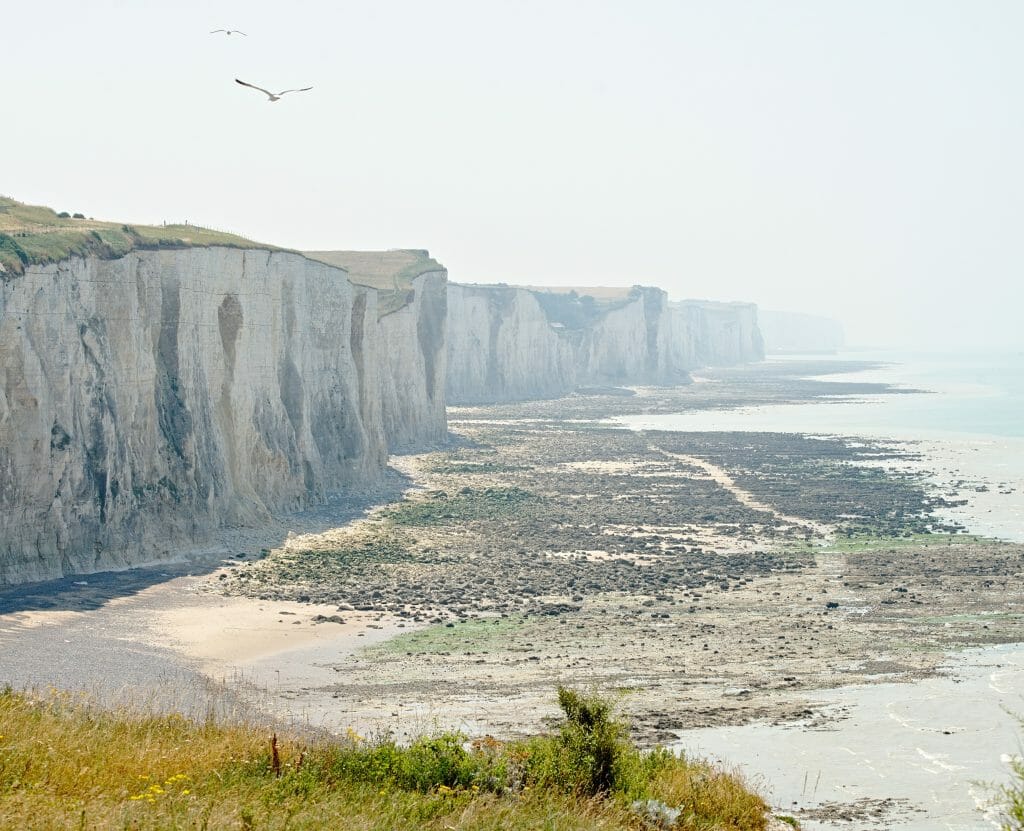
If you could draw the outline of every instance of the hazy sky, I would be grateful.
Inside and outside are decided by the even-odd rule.
[[[188,219],[297,249],[428,247],[457,281],[660,285],[676,297],[752,300],[766,307],[830,314],[843,320],[851,343],[960,347],[969,344],[1024,348],[1024,6],[1020,0],[675,1],[391,0],[332,2],[53,1],[4,4],[2,57],[6,68],[0,136],[0,194],[106,219],[153,222]],[[275,89],[313,84],[314,90],[273,104],[232,82],[236,76]],[[250,37],[206,34],[218,27],[239,27]]]

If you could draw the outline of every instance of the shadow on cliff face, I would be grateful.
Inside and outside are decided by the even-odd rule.
[[[409,476],[389,467],[382,481],[376,486],[361,493],[355,491],[295,513],[273,519],[264,527],[224,529],[209,541],[206,552],[184,554],[182,560],[148,564],[134,568],[74,575],[47,581],[0,587],[0,615],[33,611],[70,611],[83,612],[99,609],[113,600],[138,594],[153,586],[184,576],[203,576],[248,560],[259,559],[265,551],[282,545],[291,534],[321,533],[359,519],[374,507],[401,499],[404,492],[414,484]]]

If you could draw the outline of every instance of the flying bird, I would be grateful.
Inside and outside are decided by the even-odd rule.
[[[216,30],[211,30],[210,34],[217,33],[224,33],[229,36],[233,34],[239,34],[243,36],[247,36],[246,33],[239,30],[218,29]]]
[[[307,91],[312,89],[312,87],[285,90],[277,93],[273,93],[268,90],[246,82],[236,78],[235,80],[238,84],[255,89],[267,95],[270,102],[276,102],[284,95],[288,93],[295,92]]]

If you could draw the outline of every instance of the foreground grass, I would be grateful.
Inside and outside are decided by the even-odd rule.
[[[640,752],[627,740],[624,726],[612,717],[608,702],[559,690],[565,720],[558,732],[508,744],[487,738],[468,743],[457,733],[422,738],[404,747],[387,738],[326,740],[294,735],[271,742],[268,730],[256,726],[195,722],[177,715],[157,716],[105,711],[66,694],[54,693],[41,697],[8,691],[0,694],[0,828],[266,829],[512,829],[639,829],[651,825],[638,814],[637,800],[671,809],[675,828],[732,831],[764,829],[767,805],[736,777],[665,751]]]
[[[1002,831],[1024,831],[1024,757],[1019,756],[1012,759],[1010,763],[1012,778],[1011,783],[999,789],[999,802],[1002,808],[1001,827]]]

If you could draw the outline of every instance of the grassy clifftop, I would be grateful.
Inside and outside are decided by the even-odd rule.
[[[74,256],[92,255],[107,258],[117,258],[134,249],[177,248],[200,246],[223,246],[241,248],[280,249],[236,235],[191,225],[144,226],[101,221],[60,214],[47,207],[27,205],[5,197],[0,197],[0,275],[22,274],[26,266],[56,262]]]
[[[403,307],[411,300],[412,284],[417,277],[428,272],[445,271],[444,267],[430,256],[425,249],[394,249],[385,251],[310,251],[302,252],[309,258],[344,269],[353,283],[373,288],[378,291],[379,301],[378,309],[381,316]]]
[[[58,262],[76,256],[94,256],[104,259],[115,259],[135,250],[221,246],[243,249],[286,251],[291,250],[254,241],[238,235],[199,226],[177,224],[152,226],[93,220],[78,214],[59,213],[48,207],[28,205],[0,195],[0,281],[22,274],[26,267]],[[378,292],[378,315],[383,316],[406,306],[413,298],[413,280],[422,274],[445,269],[424,250],[397,249],[386,251],[304,251],[303,256],[344,270],[353,283],[373,288]]]
[[[347,271],[352,282],[383,290],[402,290],[410,288],[413,280],[422,274],[434,271],[443,271],[444,267],[431,257],[425,249],[395,249],[384,251],[308,251],[304,254],[312,259],[342,268]]]

